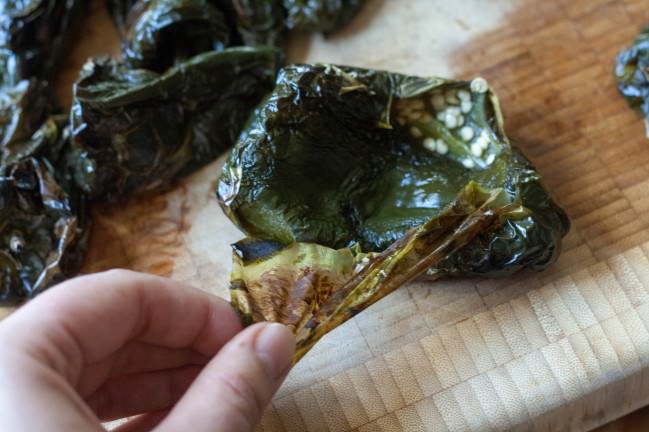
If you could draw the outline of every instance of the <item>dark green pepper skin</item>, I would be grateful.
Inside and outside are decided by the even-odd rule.
[[[291,30],[331,33],[348,24],[363,6],[365,0],[151,0],[106,0],[123,39],[123,57],[131,68],[147,68],[162,72],[168,67],[193,55],[210,50],[220,50],[228,46],[282,46],[285,32]]]
[[[151,0],[147,2],[138,4],[135,10],[131,13],[126,27],[122,53],[125,63],[133,69],[142,68],[161,72],[198,54],[209,51],[221,51],[230,44],[230,30],[221,11],[208,0]]]
[[[16,161],[23,156],[28,156],[33,153],[28,149],[33,135],[41,126],[51,110],[50,100],[47,96],[47,87],[43,81],[33,79],[20,81],[17,85],[0,87],[0,165]]]
[[[647,26],[636,37],[632,46],[620,52],[616,59],[615,74],[618,84],[618,89],[625,98],[631,107],[642,112],[647,119],[649,119],[649,26]]]
[[[287,14],[286,25],[287,29],[294,29],[302,31],[330,33],[335,31],[345,26],[356,16],[358,12],[365,4],[365,0],[322,0],[318,1],[308,0],[282,0]]]
[[[272,88],[276,73],[284,60],[276,49],[243,47],[201,54],[161,74],[146,70],[131,70],[107,59],[96,60],[87,64],[75,86],[75,95],[72,109],[73,141],[70,159],[77,185],[92,198],[101,201],[115,201],[129,194],[168,185],[173,179],[193,171],[213,160],[232,146],[245,122],[256,105]]]
[[[86,249],[89,230],[85,196],[72,183],[65,155],[70,138],[69,131],[69,115],[52,115],[40,123],[31,124],[25,118],[39,110],[39,116],[44,115],[48,109],[38,106],[40,95],[35,94],[32,85],[37,87],[44,82],[32,79],[19,82],[27,85],[26,93],[16,106],[9,123],[0,123],[2,144],[0,158],[0,257],[0,304],[14,304],[30,298],[56,283],[78,273]],[[13,120],[20,120],[18,128],[14,127]],[[11,92],[3,92],[0,97],[7,97]]]
[[[237,15],[237,28],[244,44],[254,46],[254,45],[281,46],[283,41],[285,14],[281,0],[232,0],[233,5]]]
[[[348,24],[365,4],[365,0],[230,0],[233,8],[223,7],[223,10],[234,10],[237,16],[236,23],[237,29],[243,43],[247,45],[260,45],[281,46],[285,30],[295,30],[307,32],[321,32],[328,34],[338,30]]]
[[[428,273],[438,273],[451,275],[471,275],[495,277],[506,276],[527,268],[537,271],[542,271],[557,260],[561,251],[561,239],[570,229],[570,222],[566,214],[549,196],[532,164],[515,147],[512,151],[513,163],[506,187],[512,200],[519,202],[526,211],[520,212],[512,212],[503,218],[501,227],[492,232],[479,234],[467,247],[461,249]]]
[[[0,3],[0,47],[13,51],[17,56],[20,76],[25,78],[34,77],[44,79],[48,78],[67,50],[80,22],[80,16],[88,2],[84,0],[25,0],[19,1],[7,0]]]
[[[432,273],[503,275],[528,267],[539,271],[556,260],[561,248],[561,240],[569,228],[568,218],[548,195],[533,167],[509,142],[504,132],[497,97],[485,85],[473,93],[473,82],[413,77],[386,72],[328,65],[296,65],[284,68],[278,78],[275,90],[260,108],[242,134],[223,170],[218,191],[219,202],[228,216],[249,236],[274,240],[284,243],[307,242],[339,249],[357,243],[364,252],[380,252],[401,238],[411,229],[424,223],[444,209],[471,180],[488,190],[504,189],[509,197],[511,209],[505,212],[498,229],[485,233],[432,269]],[[463,125],[471,128],[475,137],[484,136],[484,149],[474,149],[474,143],[460,140],[460,127],[447,128],[429,101],[450,91],[468,99],[472,108],[462,116]],[[444,152],[431,151],[425,147],[431,141],[444,141]]]
[[[0,49],[0,171],[0,255],[0,304],[20,302],[37,294],[53,284],[77,272],[81,264],[87,241],[88,223],[84,198],[71,183],[65,163],[65,148],[69,140],[69,115],[52,115],[53,109],[46,82],[33,77],[22,79],[20,57],[9,49]]]
[[[34,78],[22,79],[19,70],[19,59],[17,55],[8,49],[0,49],[0,166],[15,162],[23,157],[27,157],[35,154],[32,148],[36,140],[40,141],[38,137],[32,141],[32,136],[41,126],[47,127],[44,122],[53,109],[51,97],[46,82]]]
[[[76,206],[83,203],[64,191],[54,178],[51,167],[45,159],[25,158],[16,163],[3,167],[0,171],[0,218],[3,222],[0,226],[0,303],[16,303],[35,296],[50,286],[76,273],[80,267],[87,243],[88,231],[88,224],[83,207]]]

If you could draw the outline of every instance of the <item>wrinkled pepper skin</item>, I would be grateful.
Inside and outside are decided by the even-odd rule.
[[[29,298],[78,271],[86,248],[88,229],[84,198],[71,183],[66,165],[65,149],[69,141],[69,116],[65,114],[53,115],[54,109],[46,81],[34,77],[24,78],[21,74],[20,56],[4,47],[0,52],[0,168],[0,298],[0,304],[18,303]]]
[[[630,47],[620,52],[616,59],[615,71],[615,75],[618,85],[618,90],[627,101],[631,107],[641,112],[644,116],[647,122],[649,135],[649,25],[639,33]]]
[[[84,0],[6,0],[0,3],[0,47],[13,51],[17,56],[19,75],[23,78],[35,77],[42,79],[47,79],[68,49],[79,25],[83,11],[88,2]]]
[[[50,102],[47,96],[47,88],[44,82],[32,79],[20,81],[16,86],[8,86],[0,87],[0,166],[16,161],[22,157],[32,155],[30,147],[33,142],[32,136],[43,124],[51,110]]]
[[[76,86],[72,110],[73,140],[70,158],[76,184],[93,199],[105,202],[118,200],[130,194],[166,186],[175,178],[189,173],[210,162],[232,146],[253,109],[272,88],[276,73],[283,61],[280,51],[270,48],[239,47],[199,55],[170,69],[162,75],[143,69],[132,70],[107,59],[94,60],[86,65]]]
[[[403,237],[379,253],[363,253],[358,247],[335,249],[313,243],[296,242],[289,245],[264,240],[246,239],[233,245],[233,266],[230,289],[232,303],[245,324],[263,321],[279,322],[291,328],[296,336],[296,362],[325,334],[363,310],[464,247],[479,233],[498,227],[501,216],[514,209],[507,206],[508,196],[502,189],[491,191],[483,189],[471,181],[444,210],[425,223],[408,231]]]
[[[283,41],[283,35],[285,28],[285,14],[281,0],[232,0],[233,5],[237,16],[237,27],[244,44],[252,46],[256,45],[281,46]]]
[[[38,294],[48,287],[73,275],[79,270],[87,244],[88,224],[82,201],[63,190],[52,174],[53,170],[46,159],[26,158],[16,163],[5,166],[0,170],[0,256],[0,303],[4,304],[21,302]]]
[[[550,198],[533,166],[507,139],[497,98],[483,78],[461,81],[415,77],[385,72],[330,65],[292,65],[281,70],[274,91],[256,111],[223,168],[217,194],[224,213],[250,237],[234,245],[230,291],[232,303],[246,324],[262,321],[280,322],[292,329],[297,338],[296,362],[325,334],[417,276],[425,274],[430,278],[473,275],[502,276],[527,268],[541,271],[557,259],[570,223],[564,211]]]
[[[287,14],[286,25],[288,29],[294,29],[302,31],[331,33],[349,24],[365,4],[365,0],[322,0],[318,1],[308,0],[282,0]]]
[[[478,274],[501,277],[527,267],[540,271],[556,260],[561,248],[561,240],[569,228],[568,218],[548,195],[533,167],[510,143],[505,134],[497,98],[482,78],[470,82],[414,77],[384,72],[328,65],[297,65],[284,68],[278,78],[276,88],[264,105],[259,108],[226,162],[218,189],[218,198],[227,215],[249,236],[287,243],[300,242],[314,243],[337,249],[357,243],[364,252],[379,252],[403,237],[407,231],[428,221],[445,208],[471,180],[488,190],[504,189],[516,210],[502,215],[501,227],[482,234],[460,251],[439,263],[431,272],[458,275]]]
[[[364,0],[153,0],[106,0],[123,40],[123,57],[131,68],[148,68],[159,72],[193,55],[211,50],[221,50],[227,47],[244,45],[282,47],[286,31],[293,30],[330,34],[346,26],[358,13],[365,4]]]
[[[210,51],[222,51],[230,44],[230,29],[227,24],[223,13],[208,0],[151,0],[138,4],[136,9],[129,15],[122,50],[122,56],[126,64],[133,69],[141,68],[161,72],[198,54]]]
[[[20,62],[18,56],[8,49],[0,49],[0,167],[17,161],[21,158],[33,155],[32,146],[39,138],[32,139],[32,135],[42,126],[47,127],[44,123],[53,110],[52,99],[46,82],[35,78],[21,78],[20,73]]]
[[[320,32],[327,35],[341,29],[351,22],[365,4],[365,0],[231,0],[233,8],[237,15],[237,28],[245,45],[262,45],[281,46],[284,33],[289,30],[294,30],[313,33]]]

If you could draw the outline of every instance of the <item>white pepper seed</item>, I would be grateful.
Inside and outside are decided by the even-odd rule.
[[[469,159],[464,159],[462,162],[463,166],[468,169],[474,168],[475,164],[473,160]]]
[[[476,93],[486,93],[488,89],[488,84],[486,80],[484,78],[478,77],[473,80],[470,85],[471,91],[475,92]]]
[[[463,102],[469,101],[471,100],[471,96],[469,92],[463,89],[462,89],[457,92],[457,94],[458,98]]]
[[[453,115],[448,111],[447,110],[444,120],[445,126],[450,129],[457,127],[457,117]]]
[[[437,151],[435,139],[428,137],[423,140],[423,144],[424,148],[432,152],[433,152]]]
[[[468,142],[472,140],[474,136],[474,129],[469,126],[464,126],[459,131],[461,139],[465,141],[466,142]]]
[[[477,142],[473,142],[475,143],[471,144],[471,152],[474,156],[479,157],[481,157],[483,153],[484,150],[483,149]]]
[[[436,142],[436,149],[439,154],[444,155],[447,153],[448,153],[448,147],[446,143],[440,139],[439,138]]]
[[[15,234],[10,238],[10,242],[9,246],[12,252],[16,253],[20,253],[24,248],[25,246],[25,242],[24,238],[20,235],[19,234]]]

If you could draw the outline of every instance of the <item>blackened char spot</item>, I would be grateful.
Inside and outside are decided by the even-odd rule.
[[[264,240],[246,239],[231,245],[232,249],[243,262],[246,265],[257,261],[261,259],[266,259],[286,247],[283,243],[271,240]]]

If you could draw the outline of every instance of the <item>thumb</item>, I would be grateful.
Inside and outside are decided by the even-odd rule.
[[[166,418],[159,426],[160,430],[186,430],[191,423],[192,432],[217,431],[247,432],[253,430],[259,422],[265,408],[281,384],[290,369],[295,346],[295,338],[285,326],[275,323],[260,323],[245,329],[228,342],[208,364]]]

